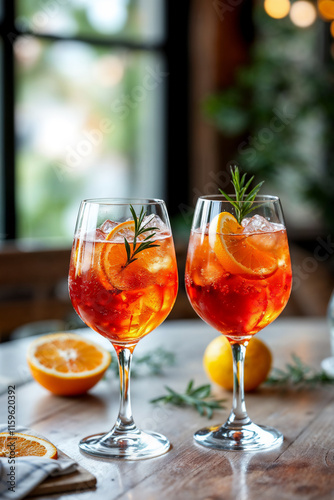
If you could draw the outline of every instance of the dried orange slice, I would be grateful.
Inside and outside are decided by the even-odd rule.
[[[100,380],[107,369],[111,361],[111,355],[107,350],[77,334],[67,333],[58,333],[43,336],[33,341],[29,347],[27,355],[28,365],[35,380],[48,390],[57,395],[74,395],[83,394],[91,388]]]
[[[114,288],[120,290],[133,290],[143,288],[153,282],[151,274],[148,270],[146,264],[149,258],[152,254],[152,250],[148,249],[144,252],[140,253],[136,255],[137,260],[126,266],[127,256],[124,240],[124,236],[127,239],[131,247],[134,235],[135,226],[134,221],[126,221],[119,224],[108,234],[100,255],[100,278],[106,288]],[[146,235],[140,235],[138,240],[144,239]]]
[[[35,456],[53,459],[57,459],[57,448],[47,440],[22,433],[13,433],[13,435],[7,432],[0,433],[0,457],[14,458],[15,457]]]
[[[277,260],[274,256],[267,252],[262,251],[251,244],[248,234],[243,234],[243,228],[237,221],[233,215],[227,212],[222,212],[215,217],[210,224],[209,229],[209,244],[214,251],[221,265],[229,272],[236,274],[268,275],[274,272],[278,265]]]

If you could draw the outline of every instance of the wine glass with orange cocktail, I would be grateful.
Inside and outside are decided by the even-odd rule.
[[[174,246],[166,207],[162,200],[106,199],[84,200],[80,207],[72,250],[69,277],[69,290],[73,306],[84,322],[95,331],[110,340],[117,354],[119,363],[121,396],[119,415],[113,428],[108,433],[94,435],[83,439],[79,445],[81,450],[92,455],[109,458],[138,459],[158,456],[168,451],[170,444],[166,437],[155,432],[138,430],[132,416],[130,397],[130,366],[133,351],[139,340],[156,328],[167,316],[172,308],[177,294],[178,280]]]
[[[282,434],[274,428],[256,425],[248,418],[244,398],[244,360],[247,345],[252,336],[272,322],[282,312],[290,295],[292,275],[287,237],[280,202],[276,196],[258,196],[259,185],[247,195],[247,190],[252,180],[246,182],[245,173],[241,178],[238,168],[231,169],[235,194],[230,196],[222,192],[222,195],[200,197],[196,206],[188,249],[186,268],[186,288],[189,299],[194,309],[203,320],[227,337],[232,348],[234,371],[233,409],[224,425],[204,428],[195,433],[194,437],[197,442],[205,446],[227,450],[248,450],[255,451],[279,445],[283,440]]]

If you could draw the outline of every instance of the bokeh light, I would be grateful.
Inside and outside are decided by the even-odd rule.
[[[264,4],[264,8],[267,14],[271,17],[277,19],[281,19],[285,17],[289,14],[290,8],[290,1],[288,0],[265,0]]]
[[[41,54],[42,50],[42,46],[40,40],[31,36],[22,36],[16,38],[14,45],[14,52],[17,59],[22,65],[26,67],[30,67],[34,66],[37,62]]]
[[[121,58],[116,56],[111,55],[107,55],[99,58],[96,62],[93,68],[93,70],[97,79],[98,83],[104,87],[111,87],[115,86],[121,82],[124,75],[124,65]]]
[[[92,2],[89,0],[84,0],[88,8],[88,17],[92,25],[99,31],[103,33],[107,33],[120,31],[124,26],[126,24],[128,15],[127,8],[128,0],[95,0]]]
[[[310,2],[306,0],[298,0],[292,4],[290,12],[290,16],[291,20],[296,26],[304,28],[311,26],[315,21],[317,17],[317,12],[315,6]]]
[[[319,0],[318,3],[318,9],[321,16],[326,20],[333,20],[334,18],[334,1],[332,0]]]

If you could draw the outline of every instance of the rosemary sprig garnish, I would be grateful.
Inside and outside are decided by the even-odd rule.
[[[194,382],[192,379],[188,384],[184,394],[178,393],[166,385],[165,388],[169,394],[161,396],[150,401],[152,403],[159,403],[157,402],[169,403],[178,406],[189,406],[195,408],[202,416],[206,415],[209,419],[212,417],[214,409],[222,409],[225,407],[220,404],[227,401],[223,399],[219,400],[213,399],[213,395],[211,393],[211,388],[210,384],[199,386],[201,387],[194,388]]]
[[[284,369],[280,369],[274,368],[272,375],[264,382],[269,385],[303,386],[321,384],[334,384],[334,377],[331,377],[323,370],[316,371],[305,364],[296,354],[291,354],[292,363],[287,363]]]
[[[146,373],[152,375],[159,375],[163,374],[163,369],[167,366],[171,366],[175,364],[175,354],[160,347],[154,350],[150,351],[145,354],[141,356],[134,356],[132,363],[131,374],[131,378],[137,377]],[[114,375],[119,376],[119,370],[117,361],[110,364],[110,368],[114,373]]]
[[[254,209],[252,206],[256,196],[258,192],[263,185],[264,181],[261,182],[251,190],[251,192],[247,194],[246,193],[254,178],[253,175],[246,183],[246,173],[244,173],[240,179],[240,175],[238,166],[234,166],[234,169],[232,166],[230,167],[232,179],[231,181],[234,187],[236,199],[233,199],[221,189],[218,189],[224,197],[234,206],[236,213],[236,217],[239,224],[240,224],[244,217]]]
[[[150,221],[154,218],[154,214],[143,224],[143,220],[146,214],[143,207],[142,208],[138,218],[132,205],[130,205],[130,210],[134,221],[135,227],[135,232],[133,241],[132,246],[132,251],[130,244],[124,236],[124,242],[126,250],[127,256],[127,260],[123,267],[124,268],[126,267],[137,259],[136,255],[140,252],[149,248],[158,247],[159,245],[154,243],[152,239],[156,234],[156,232],[149,234],[142,242],[137,245],[137,240],[143,233],[152,231],[161,230],[157,227],[147,227]]]

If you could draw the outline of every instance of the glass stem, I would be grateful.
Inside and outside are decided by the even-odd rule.
[[[228,424],[239,425],[244,425],[251,422],[247,414],[244,396],[244,362],[246,350],[246,346],[238,344],[232,344],[233,364],[233,401],[232,410],[228,420]]]
[[[115,430],[122,432],[132,431],[136,429],[132,414],[130,394],[130,375],[132,355],[135,346],[130,346],[126,348],[121,348],[117,345],[116,351],[118,358],[120,381],[120,405],[118,417],[115,426]]]

